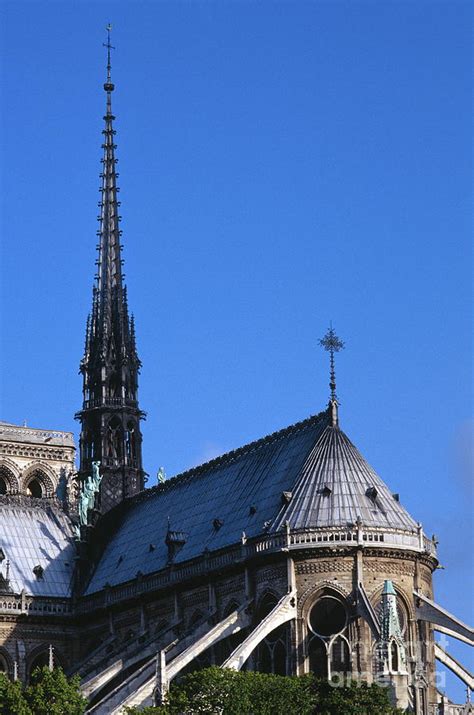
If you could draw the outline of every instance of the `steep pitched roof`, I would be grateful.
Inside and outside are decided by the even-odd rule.
[[[265,531],[265,521],[271,523],[280,508],[283,492],[291,489],[317,439],[327,424],[327,412],[322,413],[268,436],[167,481],[162,485],[146,491],[132,501],[119,529],[107,546],[87,589],[88,594],[102,589],[106,583],[114,585],[134,578],[138,571],[147,574],[164,568],[168,560],[168,549],[165,543],[168,530],[168,516],[172,532],[176,534],[184,533],[186,540],[175,557],[174,562],[181,562],[201,555],[205,549],[216,550],[240,541],[243,530],[249,538]]]
[[[101,590],[107,583],[114,585],[133,579],[139,571],[144,574],[156,572],[165,567],[168,561],[168,543],[175,541],[179,546],[174,558],[175,563],[198,557],[205,550],[213,551],[239,542],[243,531],[249,537],[280,529],[288,520],[292,529],[346,526],[361,517],[366,526],[400,528],[413,532],[417,525],[342,431],[333,422],[328,410],[176,477],[132,500],[119,528],[108,544],[87,589],[87,594]]]
[[[366,527],[383,527],[416,530],[417,524],[345,434],[336,426],[329,425],[323,431],[310,453],[294,487],[291,501],[286,508],[282,509],[276,520],[274,529],[281,528],[285,521],[289,521],[292,529],[302,529],[314,527],[329,527],[353,525],[359,517]]]
[[[0,564],[1,583],[5,584],[8,561],[9,590],[17,594],[24,590],[29,595],[64,598],[71,596],[71,585],[76,551],[73,540],[70,521],[61,509],[46,500],[19,496],[15,497],[0,497],[0,546],[4,556]]]

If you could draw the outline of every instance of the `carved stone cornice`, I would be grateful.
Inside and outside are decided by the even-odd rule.
[[[60,461],[72,462],[74,451],[74,447],[65,448],[41,446],[18,443],[4,442],[0,444],[0,455],[15,457],[28,458],[37,460]]]

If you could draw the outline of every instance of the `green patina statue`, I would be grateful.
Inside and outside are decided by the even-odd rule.
[[[79,498],[79,520],[81,525],[87,525],[88,521],[88,511],[94,508],[96,494],[99,492],[100,485],[102,478],[99,472],[100,466],[100,462],[92,462],[92,473],[83,483]]]

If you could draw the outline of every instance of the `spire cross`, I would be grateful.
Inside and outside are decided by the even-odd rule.
[[[327,351],[330,353],[330,382],[329,384],[331,392],[331,402],[337,401],[336,390],[335,369],[334,354],[344,348],[344,342],[339,339],[334,330],[331,323],[329,328],[325,336],[319,340],[319,344]]]
[[[110,34],[113,26],[109,23],[106,28],[107,32],[107,43],[103,43],[103,46],[107,48],[107,84],[111,85],[111,55],[110,50],[116,48],[110,44]]]

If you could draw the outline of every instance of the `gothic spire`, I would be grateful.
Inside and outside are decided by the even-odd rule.
[[[99,203],[100,213],[98,217],[99,225],[98,235],[99,241],[98,270],[96,280],[98,307],[96,318],[98,322],[97,328],[101,338],[102,349],[107,349],[105,344],[110,335],[112,317],[117,308],[121,314],[125,311],[120,238],[122,232],[119,227],[120,222],[117,179],[115,151],[116,147],[114,140],[116,132],[113,126],[115,118],[112,112],[112,94],[114,87],[111,77],[111,51],[110,34],[111,26],[107,26],[108,37],[106,45],[107,49],[107,76],[104,88],[106,95],[106,112],[104,118],[105,126],[102,132],[104,136],[101,181],[101,199]],[[122,317],[128,319],[127,314]]]
[[[114,117],[112,110],[112,96],[115,86],[112,82],[110,24],[107,28],[107,69],[104,87],[106,94],[106,111],[104,116],[102,169],[100,190],[97,271],[93,287],[92,308],[87,324],[84,356],[80,368],[83,378],[83,408],[76,416],[82,422],[80,478],[84,478],[89,474],[93,460],[100,462],[102,480],[99,504],[101,511],[106,511],[124,498],[143,489],[144,475],[142,467],[140,421],[144,416],[138,405],[138,375],[140,364],[137,354],[134,322],[129,318],[127,293],[122,274],[121,238],[116,163]]]

